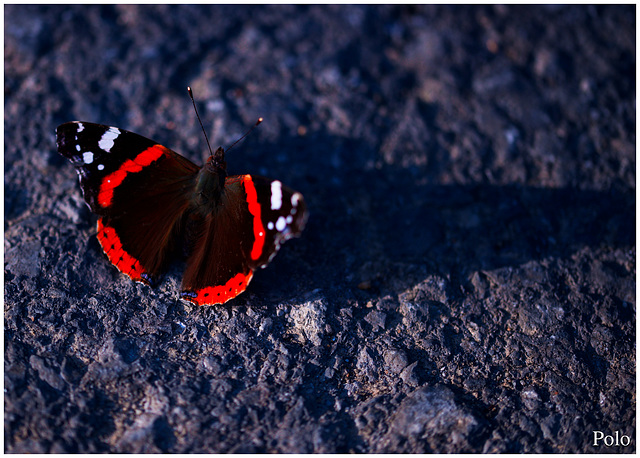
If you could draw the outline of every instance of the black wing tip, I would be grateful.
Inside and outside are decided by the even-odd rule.
[[[59,141],[61,137],[63,137],[66,131],[72,129],[73,129],[74,132],[78,130],[78,125],[83,124],[90,124],[82,121],[70,121],[59,125],[56,129],[56,135]]]
[[[60,130],[64,128],[69,126],[74,125],[85,123],[86,122],[74,120],[76,121],[70,121],[60,124],[57,128],[57,130]]]

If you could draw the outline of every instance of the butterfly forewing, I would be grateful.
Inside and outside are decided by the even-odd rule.
[[[254,253],[251,257],[250,266],[254,269],[258,267],[265,267],[275,255],[283,242],[293,237],[299,237],[306,223],[307,215],[306,205],[301,194],[284,185],[278,180],[272,180],[267,178],[254,176],[252,180],[255,188],[257,201],[260,212],[259,217],[261,222],[260,226],[265,235],[261,247],[255,246]],[[259,229],[255,239],[260,240]]]
[[[69,122],[59,126],[57,130],[57,144],[59,153],[68,158],[76,168],[85,200],[93,212],[100,215],[109,213],[117,208],[109,205],[109,190],[117,187],[127,175],[135,173],[143,167],[152,164],[165,155],[173,156],[182,166],[193,173],[197,172],[198,167],[183,157],[147,138],[119,128],[85,122]],[[100,202],[101,193],[103,202]]]

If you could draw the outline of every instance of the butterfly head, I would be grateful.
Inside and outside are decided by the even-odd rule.
[[[225,151],[222,147],[218,147],[215,151],[207,160],[205,166],[209,172],[216,173],[221,173],[223,180],[226,176],[226,170]]]

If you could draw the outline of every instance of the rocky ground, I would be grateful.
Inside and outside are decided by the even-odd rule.
[[[5,452],[635,452],[636,379],[635,110],[635,6],[158,6],[6,5],[5,10],[4,362]],[[194,308],[177,300],[183,265],[175,263],[156,289],[133,283],[109,264],[95,237],[95,218],[84,205],[73,166],[57,154],[54,134],[57,124],[76,119],[118,126],[155,139],[201,164],[207,150],[185,89],[192,85],[213,144],[228,146],[261,115],[266,121],[227,157],[229,172],[273,176],[304,194],[311,214],[303,237],[287,243],[267,269],[257,273],[247,292],[224,306]]]

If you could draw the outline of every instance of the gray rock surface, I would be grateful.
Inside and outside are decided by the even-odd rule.
[[[635,113],[635,6],[266,6],[6,5],[5,10],[5,156],[4,324],[5,452],[183,452],[526,452],[635,452],[636,378]],[[73,167],[57,154],[54,135],[57,124],[76,119],[118,126],[151,137],[201,164],[205,156],[205,144],[185,90],[192,86],[213,145],[228,146],[261,115],[266,121],[227,156],[229,172],[269,175],[304,193],[311,215],[303,237],[287,243],[268,268],[257,273],[247,292],[223,307],[193,308],[177,300],[183,265],[175,263],[155,290],[130,281],[109,264],[95,237],[95,217],[84,206]],[[631,437],[630,444],[593,445],[594,431]]]

